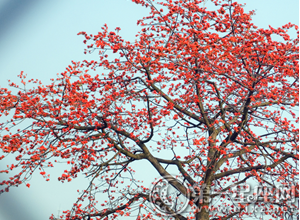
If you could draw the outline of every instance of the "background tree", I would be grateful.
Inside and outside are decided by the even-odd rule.
[[[27,183],[29,177],[36,171],[47,178],[46,167],[52,167],[56,161],[67,161],[70,167],[64,171],[59,180],[70,181],[82,172],[90,179],[90,183],[82,192],[74,206],[62,216],[67,219],[112,218],[134,216],[138,219],[159,219],[164,217],[148,204],[153,203],[176,219],[245,218],[254,214],[247,206],[268,206],[273,212],[266,211],[263,215],[279,216],[292,215],[296,206],[284,194],[274,198],[266,196],[249,202],[236,197],[236,186],[248,185],[275,188],[278,183],[287,187],[294,186],[292,193],[298,195],[298,136],[296,108],[298,104],[298,39],[290,39],[287,31],[293,27],[298,30],[297,26],[288,24],[280,28],[259,29],[250,22],[253,12],[245,13],[241,5],[230,1],[214,1],[217,10],[210,11],[203,7],[203,1],[165,1],[161,3],[134,0],[134,2],[150,9],[150,15],[138,21],[142,28],[134,43],[126,41],[118,34],[120,29],[110,33],[106,24],[97,35],[89,35],[84,32],[78,33],[85,36],[85,42],[92,41],[86,52],[99,51],[99,60],[73,62],[52,84],[29,89],[25,87],[29,82],[38,83],[38,79],[25,81],[25,74],[20,74],[24,89],[11,82],[11,86],[19,88],[19,92],[14,94],[5,88],[1,88],[1,114],[10,116],[11,120],[2,124],[1,148],[3,152],[2,158],[9,154],[15,155],[16,162],[1,172],[17,169],[20,173],[1,183],[8,186],[2,191],[8,191],[11,186]],[[178,197],[186,198],[189,202],[184,212],[180,209],[183,204],[165,200],[151,197],[149,185],[140,185],[145,175],[134,174],[133,165],[140,160],[149,162],[160,177],[164,177],[177,193]],[[21,130],[17,124],[27,119],[31,126]],[[94,77],[88,73],[101,67],[105,70]],[[231,208],[221,212],[212,211],[220,206]],[[107,199],[97,204],[98,197],[103,197],[103,193],[107,193]],[[280,42],[273,40],[275,35],[282,37]],[[14,125],[18,129],[16,133],[11,132]],[[183,182],[177,180],[182,176]]]

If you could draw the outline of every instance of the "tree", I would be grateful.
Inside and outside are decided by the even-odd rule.
[[[203,7],[203,0],[190,0],[154,2],[149,0],[132,0],[137,4],[150,9],[149,16],[137,21],[141,28],[134,42],[125,41],[119,34],[120,28],[113,32],[105,25],[96,36],[80,32],[85,38],[84,43],[89,42],[86,52],[99,51],[99,60],[74,62],[49,85],[37,85],[29,90],[24,86],[30,83],[39,84],[39,80],[26,80],[22,71],[20,76],[24,89],[13,83],[9,85],[20,90],[15,94],[7,88],[1,88],[0,112],[11,119],[1,125],[2,134],[1,139],[2,159],[8,155],[16,156],[15,162],[0,172],[8,173],[12,170],[18,170],[18,174],[0,183],[8,186],[0,192],[9,191],[10,187],[28,183],[28,178],[37,171],[48,180],[46,167],[53,167],[56,161],[66,161],[69,166],[62,174],[58,181],[69,182],[83,172],[89,179],[89,183],[83,190],[71,210],[66,210],[63,219],[125,219],[132,215],[138,219],[223,219],[257,217],[253,207],[264,207],[262,214],[273,218],[297,215],[297,205],[293,198],[298,196],[298,134],[296,109],[299,102],[298,91],[298,39],[291,39],[286,31],[299,28],[290,23],[280,28],[261,29],[250,22],[254,12],[245,13],[242,5],[228,0],[218,1],[213,0],[216,10],[211,11]],[[133,168],[140,160],[152,165],[153,186],[141,183],[146,174],[135,173]],[[19,123],[25,120],[31,124],[21,129]],[[99,71],[105,69],[98,74],[90,74],[91,70]],[[280,37],[282,41],[275,41],[274,36]],[[256,190],[250,192],[249,185]],[[160,178],[155,182],[156,173]],[[104,192],[108,198],[103,199]]]

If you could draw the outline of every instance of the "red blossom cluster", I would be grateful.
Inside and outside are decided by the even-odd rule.
[[[250,182],[257,185],[294,184],[298,196],[298,117],[295,110],[299,103],[298,39],[291,39],[287,30],[299,30],[297,26],[290,23],[279,28],[262,29],[253,24],[251,18],[254,12],[245,12],[241,4],[227,0],[212,0],[217,10],[210,11],[203,6],[203,0],[164,0],[160,2],[149,0],[132,0],[137,4],[150,8],[150,14],[137,22],[142,28],[133,42],[122,39],[120,27],[111,32],[106,24],[99,33],[94,35],[81,32],[87,45],[86,53],[98,51],[99,60],[73,62],[50,85],[42,85],[39,80],[28,80],[22,71],[19,76],[23,85],[19,86],[11,81],[10,86],[20,90],[15,94],[6,88],[0,88],[0,116],[11,117],[6,123],[1,123],[0,147],[2,151],[1,160],[8,155],[15,155],[15,162],[0,172],[5,174],[18,169],[18,174],[0,183],[4,187],[1,192],[8,191],[10,187],[25,183],[29,187],[28,178],[38,171],[48,182],[51,176],[45,171],[59,161],[66,161],[67,168],[57,180],[69,182],[82,173],[90,180],[71,209],[66,211],[61,218],[70,219],[116,219],[134,215],[138,219],[162,219],[162,214],[150,209],[151,205],[165,208],[176,219],[227,219],[253,215],[244,208],[251,204],[243,204],[232,199],[232,186]],[[180,202],[171,207],[159,200],[151,204],[149,186],[142,183],[145,173],[136,173],[132,167],[141,160],[150,163],[154,172],[161,176],[174,176],[167,181],[182,196],[190,200],[186,212],[179,213]],[[283,210],[290,210],[297,206],[284,199],[278,204],[258,200],[254,205],[278,207],[277,212],[267,214],[274,218],[285,215]],[[189,186],[206,186],[205,195],[210,199],[201,201],[195,199],[191,190],[177,181],[175,177],[182,177]],[[239,211],[231,213],[213,213],[209,211],[220,206],[240,206]],[[274,36],[282,37],[282,41],[274,41]],[[34,88],[26,89],[25,85],[34,84]],[[27,121],[29,126],[21,127],[23,121]],[[106,202],[102,197],[106,192]]]

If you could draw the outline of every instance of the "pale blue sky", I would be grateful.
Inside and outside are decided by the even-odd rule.
[[[83,55],[84,46],[82,36],[77,36],[77,32],[97,33],[106,22],[111,30],[118,26],[122,28],[121,34],[126,39],[131,40],[137,31],[136,20],[145,15],[148,11],[126,0],[53,0],[49,1],[35,0],[0,0],[0,75],[1,79],[0,86],[7,86],[7,79],[16,80],[16,76],[22,71],[28,74],[28,78],[40,78],[44,83],[48,83],[50,78],[54,78],[56,74],[64,71],[71,61],[89,60],[94,55]],[[45,182],[38,174],[32,180],[30,189],[25,187],[13,188],[11,193],[0,195],[0,220],[46,220],[53,212],[56,216],[58,211],[69,209],[77,196],[75,192],[82,180],[73,181],[69,184],[62,184],[54,178],[49,182]],[[299,1],[295,0],[243,0],[238,2],[248,2],[245,10],[256,9],[256,15],[253,22],[260,27],[266,27],[270,24],[274,27],[279,27],[289,22],[299,24]],[[5,178],[5,174],[0,174],[0,180]],[[0,167],[5,165],[1,162]]]

